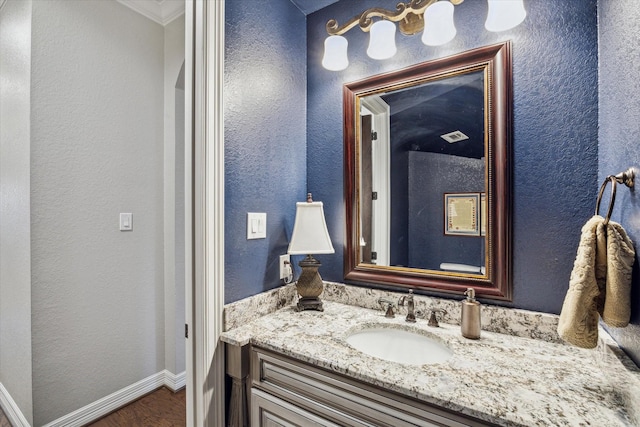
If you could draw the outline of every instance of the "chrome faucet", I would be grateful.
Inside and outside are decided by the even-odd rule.
[[[394,302],[388,299],[384,298],[378,298],[378,303],[382,308],[385,312],[385,317],[390,318],[394,318],[394,306]]]
[[[404,306],[406,299],[407,307],[407,314],[405,320],[407,322],[414,323],[416,322],[415,307],[414,299],[413,290],[409,290],[409,295],[404,295],[400,298],[398,302],[398,306]]]

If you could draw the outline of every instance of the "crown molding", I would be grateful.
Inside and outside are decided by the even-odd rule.
[[[185,9],[185,0],[116,0],[120,3],[150,19],[164,26],[183,14]]]

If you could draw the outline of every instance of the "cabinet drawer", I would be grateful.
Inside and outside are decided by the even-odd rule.
[[[252,386],[265,391],[297,406],[343,426],[363,427],[368,426],[388,427],[433,426],[449,426],[454,427],[471,426],[475,427],[491,425],[384,390],[379,389],[371,385],[312,366],[261,348],[253,347],[251,353],[251,374]]]
[[[310,426],[327,427],[341,427],[339,425],[324,419],[280,399],[256,389],[253,388],[251,398],[251,427],[306,427]]]

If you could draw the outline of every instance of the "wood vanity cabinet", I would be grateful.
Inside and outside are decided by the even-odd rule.
[[[234,353],[249,361],[244,364],[247,384],[239,384],[239,390],[246,392],[247,410],[243,409],[245,405],[232,402],[229,417],[229,426],[274,427],[306,427],[310,426],[353,427],[464,426],[488,426],[492,425],[421,402],[299,361],[277,353],[252,346],[248,346],[242,351]],[[233,411],[245,411],[245,414],[234,414]],[[233,378],[235,374],[230,371],[228,362],[228,372]]]

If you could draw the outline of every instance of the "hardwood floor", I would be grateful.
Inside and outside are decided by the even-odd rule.
[[[186,427],[186,392],[184,388],[175,393],[164,387],[163,387],[141,398],[127,406],[116,411],[85,427]],[[12,427],[8,419],[0,408],[0,427]]]
[[[125,407],[85,427],[179,427],[186,426],[186,391],[183,389],[175,393],[164,387],[163,387],[150,394],[145,396]]]
[[[11,427],[11,425],[8,419],[2,410],[0,408],[0,427]]]

